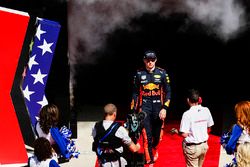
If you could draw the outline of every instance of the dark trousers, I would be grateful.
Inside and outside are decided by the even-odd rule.
[[[147,161],[149,160],[147,157],[149,156],[152,162],[154,160],[153,153],[153,149],[154,149],[158,146],[160,138],[161,129],[163,122],[159,117],[159,112],[155,112],[145,111],[147,115],[144,121],[144,126],[146,134],[145,136],[144,134],[144,142],[146,141],[146,145],[148,146],[145,146],[145,142],[144,145],[144,149],[146,149],[148,150],[145,150],[145,154],[148,154],[150,155],[145,155]],[[146,136],[146,139],[145,138]]]

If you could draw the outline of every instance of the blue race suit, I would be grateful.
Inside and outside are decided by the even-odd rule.
[[[171,95],[170,79],[167,73],[163,68],[156,67],[152,72],[148,72],[145,68],[138,70],[137,71],[134,77],[133,90],[131,106],[131,110],[135,112],[144,111],[147,115],[144,121],[144,128],[142,132],[143,136],[145,157],[146,161],[153,161],[153,148],[156,148],[159,143],[161,130],[163,122],[159,117],[159,113],[162,108],[167,110],[169,106]]]

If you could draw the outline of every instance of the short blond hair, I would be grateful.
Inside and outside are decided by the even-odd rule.
[[[117,108],[114,104],[110,103],[104,106],[104,111],[105,115],[111,115],[117,112]]]
[[[240,144],[237,148],[236,160],[237,162],[238,167],[250,167],[250,144],[249,142],[245,142],[247,143]]]

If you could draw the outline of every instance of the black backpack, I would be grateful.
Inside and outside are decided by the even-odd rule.
[[[115,134],[118,129],[120,126],[121,125],[117,122],[113,122],[110,127],[106,130],[104,128],[102,124],[103,124],[103,121],[102,121],[95,123],[96,135],[94,138],[94,141],[92,145],[92,151],[96,152],[96,154],[99,160],[103,161],[101,162],[104,163],[119,160],[122,155],[121,153],[116,150],[116,148],[118,148],[122,146],[122,142],[120,138],[116,137]]]

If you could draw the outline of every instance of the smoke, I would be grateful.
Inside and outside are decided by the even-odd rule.
[[[245,12],[241,4],[237,3],[233,0],[187,0],[186,3],[187,11],[190,16],[191,17],[196,20],[206,25],[214,31],[222,40],[226,41],[236,35],[244,29],[246,24],[245,23]]]
[[[157,13],[167,18],[172,13],[179,13],[177,12],[186,13],[192,19],[205,25],[212,30],[223,40],[227,40],[236,35],[245,24],[245,13],[241,4],[237,3],[233,0],[72,0],[68,2],[68,8],[69,52],[69,61],[71,68],[71,83],[75,84],[73,80],[75,73],[75,65],[80,64],[91,64],[96,62],[95,52],[105,47],[105,43],[106,37],[116,29],[121,27],[130,29],[129,23],[132,18],[138,18],[145,13]]]
[[[193,19],[207,25],[209,29],[211,29],[223,40],[228,40],[240,31],[245,26],[245,13],[242,5],[233,0],[183,0],[185,1],[177,0],[72,0],[68,2],[68,16],[69,38],[69,60],[71,65],[85,63],[95,63],[95,58],[92,53],[104,47],[105,47],[105,42],[107,35],[111,33],[117,28],[122,27],[124,28],[128,26],[130,19],[140,16],[145,13],[158,13],[167,17],[170,13],[177,12],[185,12]]]
[[[92,53],[105,47],[105,41],[108,34],[112,33],[116,28],[123,27],[127,27],[131,18],[140,17],[144,12],[150,13],[154,13],[160,10],[161,4],[160,2],[149,0],[72,0],[68,2],[68,26],[69,51],[70,75],[70,83],[71,105],[74,105],[73,98],[74,100],[73,91],[76,84],[74,79],[76,71],[75,67],[79,64],[91,64],[95,63],[97,57]]]
[[[79,63],[94,63],[95,59],[91,55],[91,53],[105,46],[105,40],[106,36],[114,30],[119,27],[127,27],[128,23],[131,18],[140,16],[145,12],[150,12],[154,13],[160,9],[159,3],[148,0],[73,0],[69,2],[69,21],[69,39],[70,61],[71,64]]]

